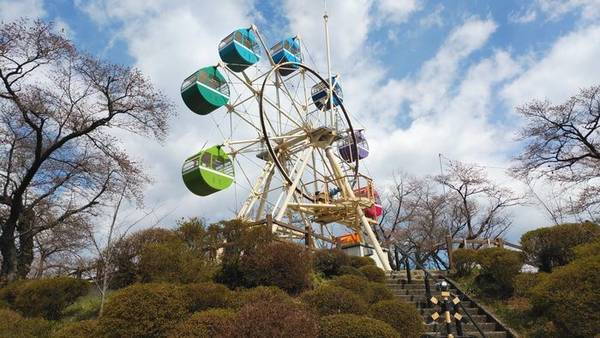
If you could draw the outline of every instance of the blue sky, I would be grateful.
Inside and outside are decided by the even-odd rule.
[[[582,88],[598,83],[600,78],[600,0],[469,1],[394,0],[328,0],[334,69],[342,75],[347,107],[366,129],[373,151],[366,167],[381,187],[390,182],[395,171],[417,175],[438,173],[438,153],[448,158],[485,165],[493,178],[517,191],[524,191],[523,185],[507,176],[502,169],[510,166],[512,157],[520,148],[514,137],[521,122],[514,112],[514,107],[536,97],[559,103]],[[183,78],[197,68],[218,62],[217,43],[234,29],[255,23],[270,42],[298,32],[305,40],[321,71],[324,65],[322,17],[323,1],[269,1],[235,0],[210,1],[126,0],[0,0],[0,20],[11,20],[24,15],[53,21],[82,49],[115,62],[140,67],[178,106],[179,116],[171,121],[171,135],[163,145],[151,143],[123,134],[123,143],[148,169],[156,181],[146,190],[146,203],[169,211],[171,219],[219,211],[215,217],[227,217],[231,210],[221,206],[233,197],[226,195],[200,201],[186,192],[178,176],[180,164],[194,149],[217,135],[207,127],[199,124],[181,105],[178,90]],[[533,201],[530,206],[514,209],[514,224],[508,238],[517,238],[523,231],[550,223],[548,218]],[[538,193],[543,196],[547,189],[540,184]]]

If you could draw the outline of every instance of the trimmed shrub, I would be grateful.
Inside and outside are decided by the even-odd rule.
[[[274,236],[270,228],[251,226],[250,224],[240,220],[231,220],[221,222],[212,226],[214,228],[222,234],[221,243],[224,239],[229,245],[225,246],[221,258],[221,263],[220,268],[217,272],[215,280],[218,282],[226,285],[232,289],[246,286],[245,281],[241,267],[242,256],[250,255],[260,248],[267,245],[272,242]]]
[[[385,274],[384,270],[381,269],[373,265],[367,265],[360,268],[359,269],[365,276],[368,280],[375,282],[385,282],[386,278],[386,274]]]
[[[591,242],[584,244],[579,245],[573,248],[574,255],[576,259],[584,258],[593,256],[598,255],[600,255],[600,237],[597,237],[596,239]]]
[[[373,318],[380,320],[388,324],[398,331],[402,333],[402,337],[411,338],[420,338],[425,330],[423,323],[423,317],[415,307],[409,304],[396,300],[386,300],[373,304],[369,309],[368,315]]]
[[[98,320],[82,320],[84,321],[70,322],[63,325],[50,336],[53,338],[57,338],[92,337],[96,337],[98,334]]]
[[[38,338],[48,337],[51,330],[51,324],[46,320],[39,318],[24,318],[18,313],[8,309],[0,309],[0,337]]]
[[[177,338],[192,338],[199,337],[203,338],[220,337],[230,337],[235,329],[233,323],[234,325],[235,312],[229,309],[220,309],[217,308],[195,313],[188,319],[178,324],[174,329],[169,332],[168,337]]]
[[[370,296],[368,302],[372,304],[372,303],[376,303],[380,301],[394,299],[394,294],[390,288],[383,283],[373,282],[368,282],[368,286],[370,290]]]
[[[359,268],[369,265],[376,265],[375,261],[372,258],[368,257],[354,256],[350,256],[350,264],[352,267]]]
[[[375,319],[363,316],[348,314],[339,314],[337,315],[332,315],[321,318],[320,326],[321,326],[319,337],[322,338],[346,338],[350,337],[355,338],[401,338],[400,334],[393,328],[385,322]]]
[[[311,311],[301,304],[286,302],[264,301],[245,305],[237,314],[235,318],[235,330],[234,337],[246,338],[278,337],[284,338],[291,337],[304,337],[309,338],[316,337],[319,331],[319,326],[318,319],[315,313]]]
[[[471,274],[473,269],[477,263],[477,251],[472,249],[458,249],[452,252],[452,256],[453,262],[456,268],[456,276],[467,276]]]
[[[110,289],[119,289],[139,281],[138,270],[138,264],[142,251],[146,245],[153,244],[162,244],[180,241],[176,233],[172,230],[159,228],[151,228],[136,232],[116,242],[112,248],[111,257],[111,261],[116,267],[115,271],[112,275],[110,285]]]
[[[521,238],[521,243],[526,260],[535,263],[543,272],[551,272],[554,267],[565,265],[574,258],[573,247],[592,241],[600,236],[600,226],[587,221],[582,223],[572,223],[562,224],[551,227],[541,228],[525,233]]]
[[[352,275],[364,277],[366,276],[357,268],[352,266],[344,265],[346,266],[341,266],[338,271],[339,275]]]
[[[261,286],[249,289],[244,289],[237,291],[233,294],[232,307],[240,308],[247,304],[252,304],[252,303],[269,301],[276,302],[293,302],[292,298],[284,291],[278,288],[273,286],[268,287]]]
[[[313,262],[315,270],[321,273],[327,277],[330,277],[340,275],[340,268],[351,264],[351,256],[349,256],[340,249],[334,249],[330,250],[326,249],[322,249],[315,252],[314,251]]]
[[[223,308],[231,306],[232,296],[232,292],[225,286],[221,284],[211,283],[198,283],[196,284],[191,284],[183,285],[182,288],[188,300],[190,312],[202,311],[211,308]]]
[[[103,314],[99,321],[100,327],[100,333],[108,337],[162,337],[178,323],[187,313],[188,304],[185,293],[180,288],[170,284],[136,284],[117,291],[110,296],[105,306]]]
[[[522,258],[520,253],[510,250],[499,248],[486,248],[478,252],[478,261],[481,267],[480,274],[476,277],[475,282],[479,289],[485,294],[489,296],[502,298],[511,297],[514,287],[514,278],[519,272],[523,263]]]
[[[62,314],[62,318],[74,321],[80,321],[85,320],[92,319],[97,317],[100,309],[101,301],[101,297],[98,295],[90,295],[81,297],[72,304],[68,306],[63,310]]]
[[[547,274],[543,273],[520,273],[514,277],[514,295],[522,297],[527,297],[531,296],[531,292],[534,287],[538,285]]]
[[[331,285],[344,288],[349,290],[360,296],[363,300],[368,301],[371,299],[371,290],[369,286],[369,281],[364,277],[349,275],[343,275],[335,278],[331,281]]]
[[[149,243],[144,245],[140,255],[138,266],[138,279],[143,282],[160,282],[183,283],[203,282],[210,281],[213,277],[215,269],[202,258],[198,256],[180,240],[167,243]]]
[[[344,313],[362,314],[366,313],[367,307],[366,301],[361,297],[349,290],[344,288],[333,286],[322,286],[320,288],[303,293],[300,298],[303,302],[313,308],[321,315],[328,315]]]
[[[12,307],[28,317],[34,317],[41,316],[47,319],[55,320],[60,318],[63,310],[81,296],[87,293],[89,287],[88,283],[82,280],[68,277],[59,277],[57,278],[49,278],[29,280],[18,282],[11,290]]]
[[[600,254],[586,258],[578,259],[562,267],[557,268],[552,273],[547,275],[539,284],[532,289],[531,301],[536,312],[544,314],[554,323],[561,336],[567,337],[592,337],[598,334],[598,324],[600,320],[600,314],[597,310],[598,281],[600,281]]]
[[[310,274],[311,270],[310,255],[305,248],[295,244],[286,242],[274,242],[263,247],[248,255],[244,255],[242,259],[241,268],[245,281],[249,287],[257,286],[261,285],[266,286],[276,286],[292,294],[298,293],[310,287]]]

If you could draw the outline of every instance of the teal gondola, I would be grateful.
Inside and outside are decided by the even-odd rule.
[[[223,62],[225,62],[230,69],[235,72],[240,72],[252,65],[256,63],[260,60],[260,47],[258,43],[257,37],[249,27],[248,29],[238,29],[222,40],[219,45],[219,54]]]
[[[296,37],[288,38],[280,42],[273,46],[270,50],[274,63],[279,64],[287,62],[293,62],[300,63],[302,62],[302,58],[299,39]],[[289,75],[299,68],[298,65],[289,65],[279,68],[279,73],[283,76]]]
[[[210,66],[202,68],[191,75],[183,82],[181,89],[181,94],[184,102],[189,109],[198,114],[205,115],[228,103],[229,99],[229,88],[225,78],[218,70],[216,66]]]

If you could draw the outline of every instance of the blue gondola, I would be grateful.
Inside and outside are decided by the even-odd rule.
[[[235,72],[240,72],[259,61],[260,57],[260,47],[258,43],[257,38],[252,29],[248,28],[249,29],[238,29],[222,40],[219,45],[219,54],[223,62],[225,62],[230,69]]]
[[[331,109],[330,99],[327,94],[328,92],[329,83],[323,82],[317,84],[312,87],[311,92],[312,99],[316,107],[321,110],[326,107],[325,111]],[[338,105],[343,102],[343,93],[340,85],[337,80],[337,75],[331,77],[331,83],[335,94],[331,100],[334,107]]]
[[[301,63],[302,61],[300,45],[299,39],[296,37],[288,38],[278,43],[271,48],[270,51],[274,62],[277,64],[288,62],[294,62]],[[298,67],[297,65],[293,65],[279,68],[279,73],[283,76],[288,75],[295,71]]]
[[[364,130],[360,129],[354,131],[356,139],[356,144],[354,144],[351,134],[349,134],[343,138],[342,143],[338,148],[339,153],[344,160],[349,163],[355,162],[357,158],[360,160],[366,158],[369,154],[369,149],[368,144],[366,138],[364,134]]]

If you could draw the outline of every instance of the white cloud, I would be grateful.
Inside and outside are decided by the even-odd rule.
[[[0,0],[0,22],[2,21],[6,22],[13,21],[22,17],[33,18],[37,18],[45,16],[46,13],[43,7],[42,0]]]
[[[551,20],[556,20],[568,13],[578,11],[583,19],[590,20],[594,20],[600,18],[600,0],[537,0],[536,4],[543,13]]]
[[[508,17],[509,22],[518,23],[523,24],[532,22],[536,20],[537,16],[537,11],[533,8],[529,7],[531,8],[523,8],[520,10],[515,12],[511,12]]]
[[[420,0],[378,0],[375,4],[377,18],[382,22],[386,22],[396,24],[400,24],[406,22],[411,15],[423,9],[423,2]]]
[[[598,74],[600,74],[600,43],[600,25],[594,25],[570,33],[560,38],[555,42],[546,55],[532,64],[528,69],[511,83],[502,89],[502,95],[511,107],[520,105],[534,98],[541,99],[547,98],[557,103],[574,94],[581,88],[590,86],[599,82]]]
[[[444,22],[442,14],[445,8],[444,8],[443,4],[438,4],[431,13],[423,17],[419,20],[419,25],[424,28],[437,27],[442,27],[444,24]]]

